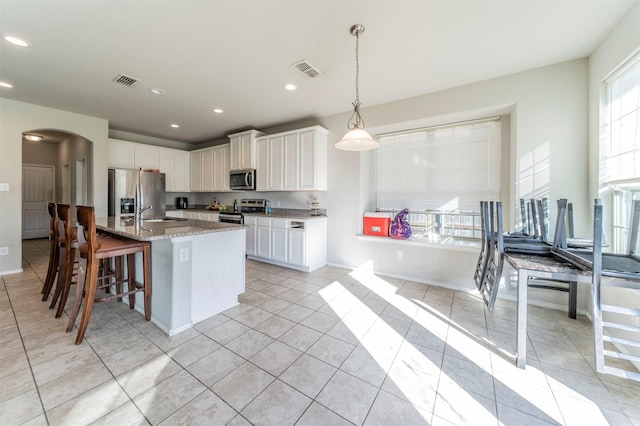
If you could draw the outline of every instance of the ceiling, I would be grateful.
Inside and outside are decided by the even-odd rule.
[[[32,45],[25,49],[0,41],[0,80],[13,84],[11,89],[0,88],[2,97],[106,119],[112,129],[192,143],[218,139],[235,130],[257,129],[305,118],[326,116],[348,111],[355,97],[355,39],[349,32],[350,25],[360,23],[367,27],[360,39],[360,98],[364,107],[389,102],[589,55],[621,18],[630,10],[637,0],[549,0],[331,1],[327,0],[267,1],[166,0],[162,1],[66,0],[0,0],[0,34],[22,37]],[[305,59],[323,73],[310,80],[291,66]],[[112,81],[120,73],[140,80],[129,88]],[[286,91],[283,86],[289,82],[298,86],[297,91]],[[152,87],[164,90],[163,96],[150,93]],[[225,110],[221,115],[212,112],[213,107]]]

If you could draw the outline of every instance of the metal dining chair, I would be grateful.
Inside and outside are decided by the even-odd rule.
[[[603,256],[602,249],[603,227],[603,205],[596,203],[594,209],[593,251],[592,266],[592,310],[596,372],[634,380],[640,382],[640,373],[631,366],[631,362],[640,365],[640,356],[636,355],[640,352],[640,328],[637,321],[640,316],[640,309],[626,306],[617,306],[610,303],[602,303],[602,287],[615,287],[636,290],[640,290],[640,274],[625,272],[614,274],[605,271],[605,275],[613,275],[618,279],[603,281]],[[640,261],[635,252],[638,239],[638,231],[640,224],[640,201],[634,201],[631,220],[628,256],[630,260]],[[607,362],[611,359],[618,359],[618,365],[614,366]],[[629,362],[628,370],[620,360]]]

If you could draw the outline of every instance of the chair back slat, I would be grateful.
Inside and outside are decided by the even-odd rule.
[[[71,210],[69,204],[56,204],[57,212],[59,235],[64,236],[66,244],[70,244],[73,240],[73,228],[71,220]]]
[[[95,212],[93,207],[89,206],[77,206],[78,237],[78,244],[81,245],[86,243],[88,247],[88,253],[94,253],[100,246],[98,242],[95,224]]]

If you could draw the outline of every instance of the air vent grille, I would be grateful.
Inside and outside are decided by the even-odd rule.
[[[306,60],[304,60],[299,62],[292,65],[292,66],[304,75],[309,78],[314,78],[320,76],[321,72]]]
[[[119,84],[121,84],[128,87],[133,85],[139,81],[139,80],[133,77],[120,73],[112,80],[115,82]]]

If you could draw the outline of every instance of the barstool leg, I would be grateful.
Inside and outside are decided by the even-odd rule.
[[[58,274],[54,293],[53,298],[50,304],[49,309],[54,309],[60,295],[65,282],[67,277],[67,255],[65,247],[59,247],[59,253]]]
[[[65,309],[71,284],[72,284],[73,271],[75,263],[75,248],[72,247],[70,250],[67,267],[67,276],[64,282],[64,286],[62,289],[60,296],[60,300],[58,304],[58,308],[56,313],[55,318],[60,318]]]
[[[43,294],[42,301],[46,301],[50,293],[57,274],[58,268],[59,257],[58,244],[56,240],[51,238],[50,251],[49,262],[47,274],[41,293]]]
[[[122,294],[122,283],[124,279],[123,268],[123,256],[117,256],[114,262],[115,266],[116,282],[117,282],[116,286],[116,290],[117,294]],[[118,297],[117,300],[118,302],[122,302],[123,297]]]
[[[135,273],[135,254],[127,254],[127,291],[131,291],[131,290],[135,289],[136,276]],[[133,293],[128,295],[130,309],[134,309],[135,305],[135,301],[136,293]]]
[[[78,273],[76,287],[73,305],[66,330],[66,332],[70,332],[73,328],[78,315],[82,300],[85,286],[87,271],[87,259],[80,257],[79,262]]]
[[[97,287],[98,269],[98,262],[94,259],[88,260],[87,273],[85,281],[85,303],[82,317],[75,342],[76,345],[80,344],[83,339],[90,320],[91,314],[95,299]]]
[[[145,318],[148,322],[151,318],[151,291],[152,293],[151,284],[151,252],[150,245],[146,245],[143,250],[143,256],[144,278],[144,302]]]

